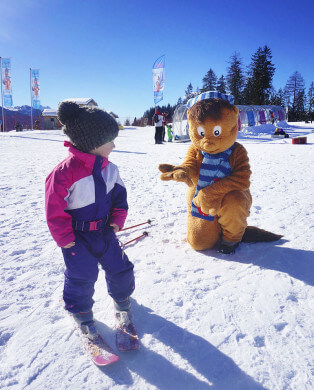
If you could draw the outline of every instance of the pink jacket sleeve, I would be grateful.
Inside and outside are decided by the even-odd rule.
[[[111,210],[110,223],[115,223],[118,227],[119,225],[120,230],[123,228],[125,220],[127,216],[127,210],[126,210],[122,208],[114,208]]]
[[[45,206],[47,223],[52,236],[59,247],[63,247],[75,240],[75,238],[72,226],[72,218],[65,210],[67,206],[67,203],[65,199],[68,194],[68,188],[70,188],[71,184],[64,174],[60,174],[60,168],[57,168],[50,173],[46,180],[45,189]]]

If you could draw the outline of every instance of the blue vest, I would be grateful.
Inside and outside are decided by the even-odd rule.
[[[196,189],[193,199],[197,196],[200,190],[204,188],[209,186],[215,182],[231,174],[232,170],[229,162],[229,158],[233,150],[234,144],[230,148],[225,151],[215,154],[209,154],[202,151],[203,159],[199,175],[199,178]],[[191,215],[196,217],[210,221],[214,221],[214,217],[209,214],[204,214],[201,209],[196,207],[192,200],[191,209]]]

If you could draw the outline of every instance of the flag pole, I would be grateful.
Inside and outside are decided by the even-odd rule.
[[[30,86],[31,102],[31,130],[33,130],[33,115],[32,111],[33,105],[32,87],[32,83],[31,74],[32,69],[30,67]]]
[[[0,61],[1,75],[1,93],[2,109],[2,129],[3,133],[5,131],[4,124],[4,117],[3,100],[3,78],[2,73],[3,75],[2,68],[2,57],[0,57]]]

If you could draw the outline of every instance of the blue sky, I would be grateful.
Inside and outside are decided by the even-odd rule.
[[[152,65],[155,59],[162,54],[166,54],[164,99],[161,104],[175,104],[191,81],[194,88],[202,86],[202,78],[211,67],[218,77],[225,75],[230,57],[235,51],[239,52],[245,66],[250,64],[252,54],[261,46],[267,45],[271,48],[276,71],[273,81],[275,89],[283,87],[292,73],[298,71],[303,76],[307,89],[314,78],[314,2],[310,0],[291,1],[287,0],[238,1],[226,0],[176,0],[161,1],[138,0],[92,0],[88,1],[74,0],[12,0],[0,2],[0,57],[12,57],[12,81],[14,105],[30,104],[29,81],[29,68],[40,68],[41,104],[55,108],[62,99],[74,97],[93,97],[100,106],[121,116],[140,117],[147,108],[154,107],[152,85]]]

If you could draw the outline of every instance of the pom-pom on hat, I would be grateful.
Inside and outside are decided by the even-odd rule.
[[[87,153],[100,146],[111,141],[118,136],[119,128],[117,122],[111,115],[97,107],[85,106],[80,106],[73,102],[60,102],[57,113],[59,121],[63,124],[63,131],[69,138],[72,144],[80,151]]]

